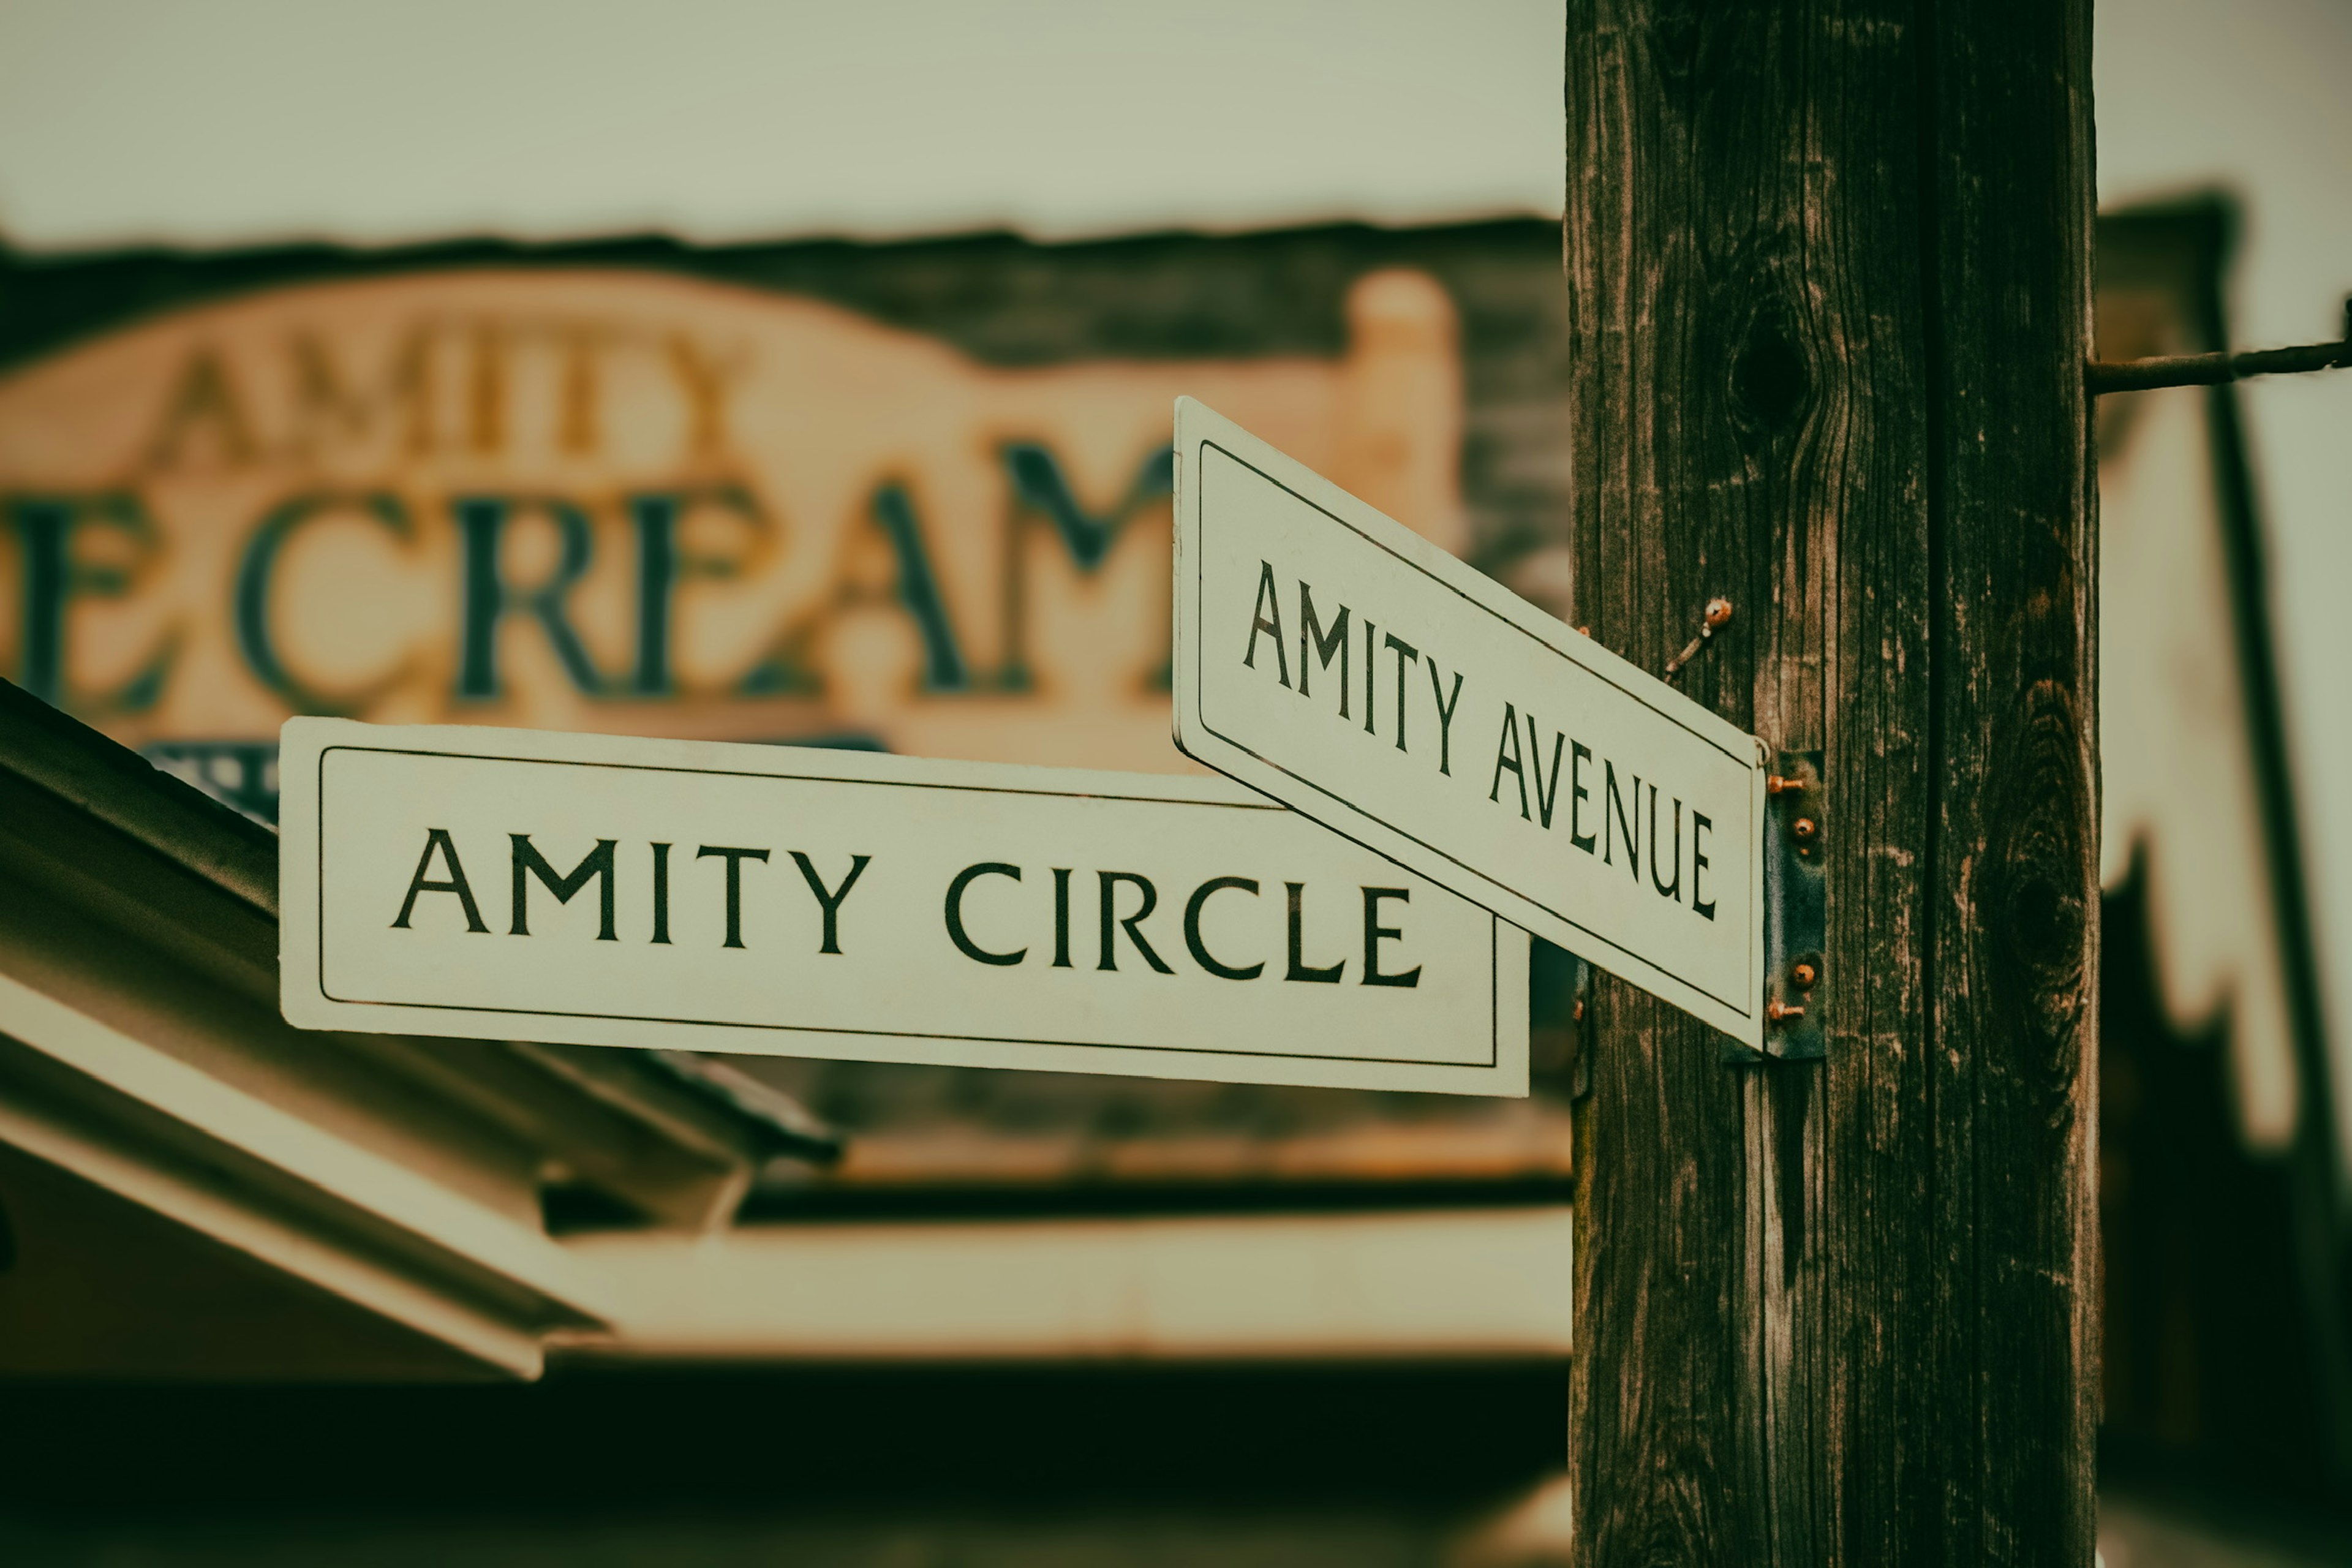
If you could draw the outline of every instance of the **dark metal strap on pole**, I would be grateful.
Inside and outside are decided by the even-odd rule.
[[[2337,342],[2270,350],[2225,352],[2155,357],[2118,362],[2091,360],[2086,366],[2087,389],[2094,395],[2179,386],[2222,384],[2255,375],[2300,373],[2352,366],[2352,299],[2346,300],[2344,338]]]

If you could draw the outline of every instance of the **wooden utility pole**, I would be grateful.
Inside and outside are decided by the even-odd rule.
[[[1566,269],[1571,309],[1578,621],[1635,663],[1662,669],[1718,595],[1736,615],[1680,679],[1694,697],[1788,752],[1822,752],[1828,940],[1809,1012],[1826,1026],[1825,1059],[1727,1065],[1717,1035],[1605,978],[1594,994],[1590,1097],[1582,1110],[1571,1449],[1580,1564],[2088,1564],[2092,1558],[2098,1282],[2095,1202],[2097,927],[2094,480],[2085,388],[2093,206],[2089,0],[1801,0],[1695,7],[1682,0],[1573,0],[1568,23]]]

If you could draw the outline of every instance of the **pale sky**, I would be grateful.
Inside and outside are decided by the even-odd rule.
[[[1310,4],[1297,0],[877,0],[826,5],[730,0],[411,0],[367,5],[300,0],[0,0],[0,226],[26,245],[83,247],[151,238],[210,245],[320,236],[367,241],[494,233],[537,237],[664,227],[703,237],[836,233],[885,236],[1009,225],[1052,237],[1178,225],[1262,225],[1345,215],[1405,220],[1560,206],[1559,0]]]

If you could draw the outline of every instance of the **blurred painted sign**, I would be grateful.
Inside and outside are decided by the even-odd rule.
[[[937,341],[807,299],[651,271],[541,268],[432,271],[278,289],[180,310],[110,332],[0,379],[0,669],[26,688],[249,804],[274,810],[275,732],[293,713],[764,741],[825,740],[939,756],[1160,770],[1186,768],[1169,743],[1169,405],[1180,390],[1207,397],[1449,550],[1465,542],[1457,484],[1462,394],[1453,309],[1442,287],[1418,271],[1373,272],[1352,286],[1342,355],[989,367]]]
[[[1303,1085],[1525,1095],[1528,938],[1467,901],[1226,781],[601,736],[307,720],[285,728],[280,1001],[301,1027],[634,1046]]]

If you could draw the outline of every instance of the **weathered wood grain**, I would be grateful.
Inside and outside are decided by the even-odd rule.
[[[2092,481],[2084,378],[2091,278],[2087,3],[1952,5],[1809,0],[1703,8],[1658,0],[1578,0],[1568,16],[1568,270],[1579,620],[1635,662],[1658,669],[1719,593],[1739,612],[1683,684],[1778,748],[1826,751],[1830,942],[1822,992],[1832,1052],[1826,1063],[1727,1068],[1709,1032],[1613,982],[1598,988],[1591,1093],[1583,1111],[1571,1447],[1582,1563],[2089,1563],[2096,1288],[2092,1164],[2096,894]]]

